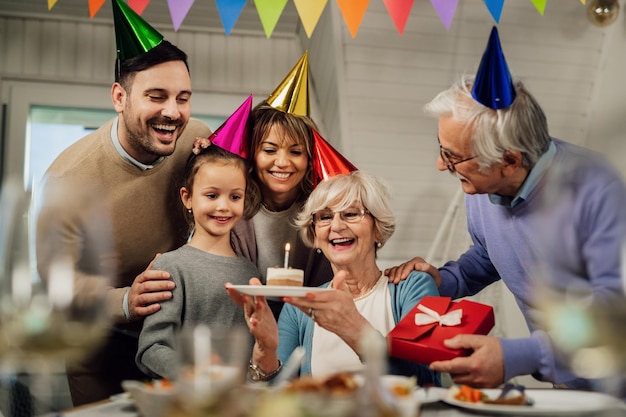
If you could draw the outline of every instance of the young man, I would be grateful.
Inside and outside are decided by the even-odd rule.
[[[114,0],[113,4],[118,48],[116,79],[111,91],[112,101],[118,117],[72,145],[55,160],[45,175],[45,187],[37,231],[37,257],[39,273],[46,281],[50,266],[61,254],[71,254],[74,270],[76,291],[90,291],[89,277],[100,274],[112,276],[113,283],[106,296],[113,325],[105,343],[82,360],[68,363],[67,370],[72,399],[75,406],[107,398],[122,391],[120,382],[125,379],[141,379],[146,377],[136,367],[134,357],[137,350],[137,338],[144,317],[159,310],[159,303],[170,298],[173,285],[167,273],[150,269],[154,255],[179,247],[187,239],[187,227],[178,193],[178,182],[196,137],[207,137],[211,133],[207,126],[191,118],[191,86],[186,54],[166,40],[129,8],[124,1]],[[98,190],[97,203],[105,209],[110,221],[110,245],[98,241],[98,236],[88,230],[95,219],[89,217],[89,211],[73,197],[81,194],[81,190]],[[59,192],[68,187],[81,187],[59,199]],[[128,25],[135,25],[135,31],[128,31]],[[126,22],[126,16],[134,16]]]

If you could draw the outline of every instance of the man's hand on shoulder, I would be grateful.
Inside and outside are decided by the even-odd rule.
[[[154,313],[160,309],[160,302],[171,299],[173,290],[176,284],[169,279],[170,275],[167,271],[153,270],[152,267],[159,255],[158,253],[146,269],[139,275],[135,279],[131,287],[128,296],[128,310],[131,320],[137,320]]]
[[[388,277],[390,282],[392,282],[396,284],[407,278],[411,271],[420,271],[428,273],[433,277],[438,288],[441,283],[441,278],[438,269],[424,260],[422,257],[415,257],[404,263],[384,270],[384,275]]]

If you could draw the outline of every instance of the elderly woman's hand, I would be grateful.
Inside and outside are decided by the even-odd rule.
[[[330,291],[311,293],[304,297],[285,297],[284,301],[289,303],[297,307],[306,314],[310,316],[317,324],[327,330],[336,334],[342,339],[354,350],[358,352],[360,336],[363,334],[364,329],[371,326],[367,320],[359,313],[354,302],[353,297],[345,282],[347,273],[343,271],[339,271],[333,278],[333,288],[337,291]]]

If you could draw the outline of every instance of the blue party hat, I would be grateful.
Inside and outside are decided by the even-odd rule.
[[[472,90],[472,95],[474,99],[485,106],[494,109],[502,109],[510,106],[513,102],[516,96],[510,73],[502,51],[497,29],[494,25],[491,32],[487,47],[484,53],[477,73]]]

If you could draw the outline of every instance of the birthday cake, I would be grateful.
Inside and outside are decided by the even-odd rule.
[[[304,279],[304,271],[301,269],[292,268],[288,268],[268,267],[266,275],[266,285],[277,286],[302,286]]]

